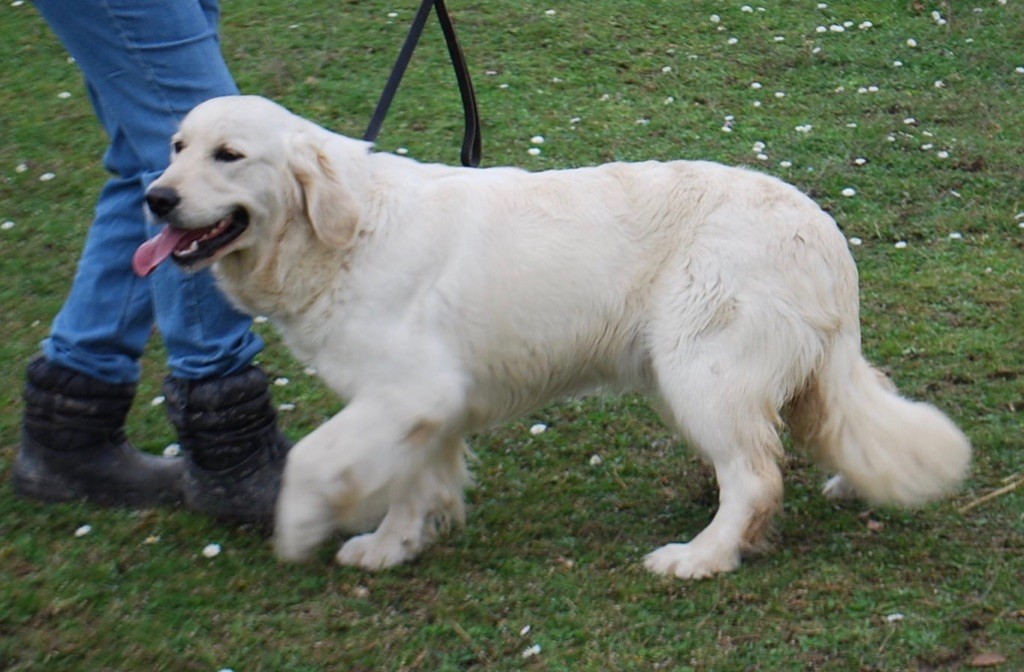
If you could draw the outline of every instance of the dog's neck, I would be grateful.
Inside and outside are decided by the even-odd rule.
[[[348,258],[351,251],[332,248],[307,234],[308,227],[287,225],[278,245],[278,253],[261,262],[254,253],[244,249],[219,260],[213,269],[219,284],[227,296],[246,313],[291,321],[300,316],[316,311],[316,305],[331,305],[341,282],[341,276],[347,272]],[[283,248],[294,248],[296,253],[288,254]],[[283,259],[296,259],[292,264]]]

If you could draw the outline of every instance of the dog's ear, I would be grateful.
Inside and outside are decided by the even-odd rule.
[[[289,166],[300,188],[304,211],[316,236],[327,245],[339,249],[348,246],[355,237],[359,226],[360,208],[351,191],[340,182],[330,158],[313,138],[301,134],[293,143]]]

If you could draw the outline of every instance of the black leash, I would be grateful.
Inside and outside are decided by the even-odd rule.
[[[469,167],[478,167],[481,156],[481,138],[479,112],[468,68],[452,22],[443,0],[423,0],[381,96],[363,139],[372,142],[379,136],[386,115],[427,21],[431,8],[435,8],[457,78],[465,115],[465,128],[461,153],[462,165]]]

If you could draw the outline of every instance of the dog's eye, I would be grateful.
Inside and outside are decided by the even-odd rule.
[[[185,145],[183,141],[179,140],[175,140],[172,144],[173,154],[177,154],[184,150]]]
[[[245,158],[243,154],[225,147],[219,147],[214,152],[213,157],[216,161],[223,162],[234,162]]]

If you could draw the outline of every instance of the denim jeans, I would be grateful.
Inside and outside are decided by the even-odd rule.
[[[187,275],[172,263],[165,263],[146,279],[135,276],[130,261],[136,248],[157,231],[144,214],[144,190],[165,169],[169,159],[169,141],[181,118],[194,106],[211,97],[238,93],[221,52],[218,33],[219,8],[216,0],[35,0],[35,5],[82,70],[93,107],[110,140],[103,164],[113,175],[102,190],[70,293],[42,347],[47,360],[111,383],[135,382],[140,374],[139,359],[156,324],[165,343],[171,375],[191,380],[231,374],[245,368],[264,345],[250,329],[252,319],[234,309],[216,288],[210,270]]]

